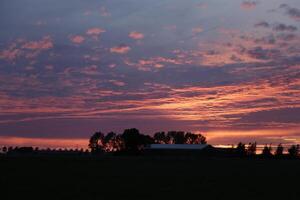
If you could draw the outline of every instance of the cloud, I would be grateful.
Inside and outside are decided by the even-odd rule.
[[[108,81],[114,85],[121,87],[125,86],[126,84],[124,82],[116,80],[110,80]]]
[[[203,28],[201,27],[196,27],[192,29],[192,32],[194,35],[199,33],[203,32]]]
[[[102,6],[100,9],[100,15],[103,17],[107,17],[111,16],[111,14],[107,9],[106,7]]]
[[[131,49],[129,46],[125,45],[122,44],[122,45],[117,46],[110,48],[110,51],[111,53],[124,54],[128,53]]]
[[[106,32],[107,31],[101,28],[91,28],[87,30],[86,33],[87,35],[91,35],[96,36],[101,34],[102,33]]]
[[[133,31],[129,33],[129,37],[136,40],[140,40],[144,38],[144,34],[140,32],[134,31]]]
[[[202,9],[207,9],[208,7],[207,3],[199,3],[195,5],[197,6],[195,7]]]
[[[279,24],[275,24],[273,27],[273,30],[276,31],[291,31],[289,32],[297,31],[297,27],[292,25],[287,25],[280,23]]]
[[[251,10],[255,8],[256,8],[257,5],[257,1],[243,1],[241,4],[241,8],[247,10]]]
[[[3,59],[10,60],[10,61],[14,60],[22,53],[20,49],[15,48],[11,48],[11,46],[9,49],[1,51],[0,54],[0,58]]]
[[[269,28],[270,26],[270,24],[269,23],[265,21],[261,21],[261,22],[255,24],[254,26],[257,27]]]
[[[74,43],[76,44],[80,44],[84,42],[85,38],[83,36],[77,35],[75,36],[70,36],[70,40]]]
[[[259,46],[257,47],[255,47],[247,51],[248,55],[253,58],[263,60],[269,60],[273,58],[278,58],[280,55],[280,50],[276,49],[266,49]]]
[[[285,4],[281,4],[279,8],[284,9],[286,14],[291,18],[297,21],[300,21],[300,9],[291,7],[289,5]]]
[[[53,43],[51,38],[50,36],[46,36],[41,39],[43,40],[36,41],[32,41],[26,42],[25,45],[24,43],[22,47],[23,49],[38,50],[45,50],[49,49],[53,47]]]
[[[41,39],[42,40],[28,41],[24,39],[17,39],[7,47],[8,48],[1,51],[0,52],[0,58],[3,59],[11,61],[16,61],[16,59],[20,58],[24,58],[31,59],[35,58],[43,51],[53,48],[54,45],[51,37],[50,36],[46,36]]]

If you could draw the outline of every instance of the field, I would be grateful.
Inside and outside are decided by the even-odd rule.
[[[31,199],[35,198],[44,199],[68,199],[72,200],[79,199],[168,199],[189,199],[193,198],[228,199],[300,199],[300,193],[298,181],[300,177],[300,160],[283,160],[223,158],[180,158],[128,157],[105,157],[101,158],[85,157],[1,157],[0,162],[1,180],[1,197],[7,195],[7,199]]]

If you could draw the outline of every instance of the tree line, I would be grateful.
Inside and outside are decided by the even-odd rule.
[[[254,156],[258,153],[256,153],[257,149],[257,144],[256,142],[252,143],[249,143],[246,147],[246,144],[239,142],[236,148],[236,151],[239,156]],[[272,145],[268,145],[266,144],[263,148],[261,154],[262,156],[267,157],[280,157],[284,155],[284,148],[282,144],[278,144],[278,145],[273,153],[273,150]],[[290,157],[298,157],[299,153],[300,147],[299,145],[291,145],[287,150],[288,153]]]
[[[117,152],[121,151],[138,152],[146,146],[150,144],[206,144],[206,138],[201,134],[197,134],[189,132],[179,131],[157,132],[152,136],[141,134],[139,130],[135,128],[130,129],[125,129],[122,134],[118,134],[114,132],[110,132],[106,134],[99,132],[94,133],[90,138],[89,143],[89,147],[92,153],[105,152]]]

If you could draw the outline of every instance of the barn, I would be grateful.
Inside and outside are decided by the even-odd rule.
[[[208,147],[210,145],[204,144],[149,144],[151,145],[147,148],[154,150],[202,150]]]
[[[151,144],[144,149],[144,153],[147,155],[168,156],[181,156],[198,155],[208,151],[208,150],[214,148],[210,145],[204,144]]]

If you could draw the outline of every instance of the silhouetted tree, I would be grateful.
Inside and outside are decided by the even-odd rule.
[[[156,132],[153,137],[155,143],[162,144],[167,144],[169,140],[168,139],[168,138],[165,133],[166,132]]]
[[[109,152],[113,152],[120,151],[124,149],[124,142],[121,136],[113,132],[111,132],[107,134],[104,139],[105,145],[105,151]]]
[[[174,144],[184,144],[185,142],[185,135],[183,131],[170,131],[167,134],[168,139],[169,137],[169,143]]]
[[[206,144],[207,142],[206,143],[206,139],[203,135],[199,134],[196,134],[188,132],[185,135],[185,142],[183,143],[188,144]]]
[[[279,144],[277,147],[275,152],[275,156],[282,156],[283,155],[284,147],[283,148],[282,144]]]
[[[245,156],[246,154],[246,149],[245,144],[244,144],[240,142],[239,142],[236,148],[236,151],[239,156]]]
[[[263,149],[262,154],[263,156],[268,157],[272,156],[272,149],[271,145],[267,146],[269,145],[265,145]]]
[[[5,145],[2,149],[3,154],[4,153],[7,153],[7,147]]]
[[[89,141],[89,148],[90,148],[92,153],[98,153],[102,151],[103,151],[104,141],[104,134],[101,132],[97,132],[95,133],[94,133],[91,137]]]
[[[247,155],[252,156],[254,156],[256,153],[257,146],[256,142],[252,143],[249,143],[248,147],[247,148]]]
[[[299,152],[299,145],[292,145],[288,150],[290,156],[293,157],[297,157]]]
[[[154,142],[152,138],[149,136],[141,135],[138,129],[133,128],[131,129],[126,129],[122,135],[122,138],[124,142],[125,148],[125,150],[130,151],[136,152],[143,148],[145,145],[150,144]]]

